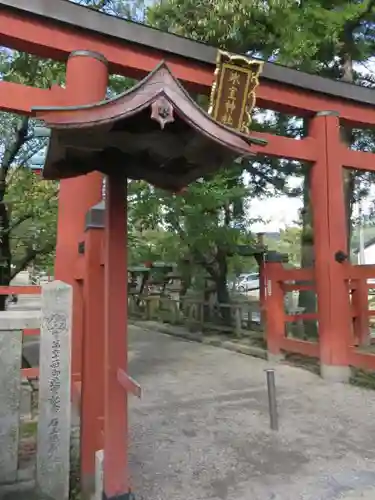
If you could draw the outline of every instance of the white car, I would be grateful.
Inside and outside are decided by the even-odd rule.
[[[260,285],[259,278],[259,274],[257,273],[250,273],[245,275],[241,275],[240,274],[238,283],[236,287],[239,291],[244,292],[255,290],[259,289]]]

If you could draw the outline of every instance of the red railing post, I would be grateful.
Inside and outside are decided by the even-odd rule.
[[[368,300],[368,288],[366,279],[356,279],[351,281],[353,285],[352,296],[353,325],[354,341],[355,345],[360,346],[364,346],[369,345],[370,341],[369,314],[368,309],[369,309]]]
[[[281,340],[285,335],[285,320],[284,295],[281,282],[278,278],[277,270],[282,269],[282,264],[270,262],[265,264],[265,270],[267,278],[267,298],[265,302],[266,308],[266,333],[268,356],[269,360],[278,360],[282,358],[281,347]]]
[[[350,376],[349,359],[349,346],[351,339],[351,323],[349,295],[346,279],[347,239],[346,215],[343,180],[342,145],[340,137],[340,122],[336,112],[327,111],[319,113],[311,122],[310,134],[316,141],[317,160],[312,167],[310,176],[311,190],[311,205],[313,209],[314,246],[315,268],[315,279],[317,295],[321,373],[323,377],[335,381],[348,381]]]
[[[79,257],[78,248],[84,231],[86,212],[102,199],[102,174],[98,172],[92,172],[87,175],[61,180],[59,190],[59,206],[58,215],[56,253],[54,273],[55,279],[61,280],[73,286],[73,322],[72,345],[72,374],[81,374],[83,323],[83,306],[80,285],[75,278],[74,274]],[[108,69],[106,60],[102,55],[88,50],[78,50],[71,53],[67,62],[66,74],[65,105],[71,106],[89,104],[101,101],[105,98],[108,81]]]
[[[101,263],[104,234],[104,205],[98,204],[89,210],[86,219],[84,265],[83,284],[84,326],[82,356],[82,374],[81,397],[81,432],[80,437],[81,483],[82,491],[88,496],[93,492],[95,484],[95,452],[102,448],[102,420],[104,413],[104,281],[104,269]]]
[[[126,189],[127,180],[119,174],[106,177],[106,200],[104,244],[105,248],[104,285],[104,368],[105,372],[104,379],[104,485],[103,500],[113,500],[128,497],[130,487],[129,482],[128,457],[128,393],[119,382],[119,369],[120,375],[127,374],[128,369],[127,320],[127,221]]]

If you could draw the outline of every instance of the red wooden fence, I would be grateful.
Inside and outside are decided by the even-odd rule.
[[[271,354],[278,355],[283,352],[299,354],[320,359],[319,341],[313,342],[290,338],[286,337],[286,327],[287,323],[300,320],[318,320],[318,313],[305,313],[290,315],[285,312],[284,296],[286,292],[315,289],[314,278],[314,269],[285,269],[280,263],[267,263],[266,268],[266,283],[267,291],[265,307],[267,311],[266,333],[268,350]],[[375,282],[368,281],[375,278],[375,265],[366,265],[360,266],[345,264],[343,268],[343,278],[347,285],[348,301],[350,301],[352,322],[352,335],[348,346],[349,364],[354,367],[370,370],[375,370],[375,353],[367,352],[363,349],[371,344],[369,319],[375,316],[375,310],[369,309],[369,289],[375,288]]]

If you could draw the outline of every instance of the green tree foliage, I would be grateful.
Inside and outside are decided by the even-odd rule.
[[[277,0],[259,1],[235,0],[231,3],[220,0],[200,0],[196,3],[189,0],[168,0],[150,7],[148,14],[151,23],[163,29],[215,45],[227,50],[256,56],[323,76],[372,87],[375,81],[371,71],[364,72],[374,54],[375,32],[375,0],[354,1],[334,0]],[[253,171],[252,181],[257,182],[263,193],[271,187],[284,190],[288,175],[302,176],[304,180],[300,194],[303,198],[300,265],[307,268],[313,264],[313,247],[312,216],[310,194],[310,170],[307,165],[270,159],[253,162],[248,168]],[[347,170],[344,175],[348,226],[348,248],[350,243],[353,204],[368,191],[367,187],[373,180],[373,173],[359,173]],[[263,115],[259,121],[255,115],[255,125],[273,133],[302,137],[308,129],[308,122],[273,112],[271,123],[266,123]],[[374,136],[372,131],[358,131],[345,128],[342,132],[343,140],[350,146],[374,150]],[[311,312],[315,309],[315,297],[309,292],[300,295],[300,306]],[[267,180],[264,175],[265,171],[269,175]]]
[[[290,264],[295,267],[299,267],[301,260],[301,230],[302,230],[300,225],[293,225],[280,231],[280,237],[276,239],[265,237],[265,243],[269,250],[275,250],[281,253],[288,255]]]
[[[230,260],[236,253],[237,245],[245,243],[253,243],[252,235],[247,231],[251,221],[246,218],[243,208],[238,202],[250,196],[250,188],[245,184],[235,168],[228,171],[224,171],[209,180],[194,182],[183,193],[173,195],[157,189],[143,182],[132,182],[129,202],[130,226],[137,235],[139,243],[140,236],[151,230],[163,230],[162,244],[169,246],[169,252],[164,254],[170,260],[180,262],[188,260],[193,268],[198,265],[209,275],[216,284],[219,298],[223,303],[228,301],[226,281]]]
[[[101,12],[131,20],[144,21],[145,17],[146,8],[144,0],[69,0],[75,3],[97,10],[101,11]]]
[[[42,154],[46,146],[46,141],[35,137],[34,132],[36,121],[26,117],[22,117],[8,113],[0,113],[0,285],[6,285],[19,272],[32,263],[37,266],[52,268],[56,237],[58,183],[43,181],[29,170],[30,161],[34,154]],[[42,88],[48,88],[53,84],[65,84],[65,65],[51,60],[44,60],[29,54],[0,47],[0,72],[2,80]],[[114,75],[111,79],[110,94],[117,93],[130,86],[132,81]],[[96,8],[115,6],[116,2],[102,2],[88,1],[84,4]],[[4,307],[4,296],[0,296],[0,309]],[[122,4],[119,0],[118,5]]]
[[[374,54],[374,0],[351,1],[339,0],[277,0],[259,1],[237,0],[230,2],[222,0],[168,0],[152,5],[148,11],[148,18],[150,23],[164,30],[169,31],[239,53],[258,54],[266,59],[270,59],[308,71],[340,78],[348,57],[353,61],[366,63]]]
[[[361,75],[354,62],[366,65],[374,52],[374,0],[351,1],[335,0],[275,0],[261,1],[235,0],[228,2],[217,0],[164,0],[151,4],[146,11],[143,0],[74,0],[80,4],[128,19],[143,20],[148,24],[232,51],[255,55],[307,71],[364,85],[372,85],[374,81],[371,74]],[[296,162],[266,158],[259,158],[241,167],[230,168],[216,177],[195,183],[181,196],[168,195],[141,183],[130,183],[130,231],[133,260],[161,255],[167,260],[178,260],[181,256],[208,272],[221,287],[229,267],[238,268],[249,261],[240,259],[235,250],[238,244],[252,242],[254,238],[248,230],[251,219],[246,200],[255,196],[272,196],[280,192],[292,195],[304,195],[305,211],[303,237],[311,235],[308,229],[311,224],[308,175],[307,167]],[[2,137],[0,183],[1,255],[5,258],[7,272],[3,273],[0,283],[5,283],[10,276],[10,261],[22,263],[30,248],[38,249],[38,255],[43,255],[42,239],[48,249],[55,232],[47,231],[56,215],[56,200],[53,193],[56,187],[51,184],[50,192],[41,193],[39,187],[33,186],[38,198],[33,204],[35,211],[31,211],[27,203],[17,203],[16,199],[22,191],[21,185],[28,182],[22,171],[31,152],[42,148],[44,144],[33,138],[33,123],[26,119],[0,115]],[[48,61],[42,61],[29,55],[3,50],[0,54],[0,71],[4,79],[44,87],[64,81],[64,65]],[[260,110],[255,111],[253,128],[292,137],[302,136],[309,125],[301,120],[278,113],[265,114]],[[371,176],[347,176],[348,208],[363,187],[371,183]],[[344,136],[355,147],[373,149],[374,142],[372,132],[346,131]],[[112,77],[110,93],[119,93],[133,83],[121,77]],[[288,188],[289,176],[299,176],[306,179],[303,189]],[[50,220],[36,217],[48,206],[47,214],[55,214]],[[25,214],[34,214],[13,228],[13,222],[22,219],[21,207]],[[15,240],[23,237],[23,244],[6,243],[7,235]],[[13,208],[8,214],[8,205],[3,202],[10,199]],[[224,299],[223,287],[219,295]],[[12,174],[19,169],[19,175]]]
[[[7,113],[0,113],[0,285],[6,285],[20,271],[24,269],[32,262],[41,258],[48,259],[55,246],[57,205],[57,184],[42,182],[28,169],[32,156],[45,148],[45,142],[34,136],[35,121],[25,117],[21,117]],[[63,65],[49,61],[43,61],[31,55],[5,49],[0,49],[0,70],[3,80],[28,85],[47,88],[54,82],[61,82],[64,74]],[[0,301],[0,308],[4,308],[3,295]]]

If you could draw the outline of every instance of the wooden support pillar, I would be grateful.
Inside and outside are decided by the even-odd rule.
[[[101,200],[102,192],[102,175],[95,172],[84,176],[60,181],[57,242],[55,265],[55,279],[63,281],[73,286],[73,336],[72,369],[74,377],[81,372],[83,311],[80,303],[74,299],[78,295],[77,284],[74,279],[74,272],[78,255],[78,244],[82,238],[86,214],[90,208]],[[83,50],[77,50],[71,54],[67,63],[66,84],[67,105],[78,105],[94,103],[103,100],[106,94],[108,78],[107,62],[103,56],[94,52]]]
[[[126,178],[120,176],[107,176],[106,181],[105,246],[105,357],[105,410],[104,433],[104,499],[121,500],[130,498],[129,489],[128,466],[128,412],[127,392],[119,382],[119,369],[126,380],[128,360],[127,351],[128,347],[127,342],[127,225],[126,202]]]
[[[269,361],[278,361],[283,358],[281,350],[281,341],[285,336],[285,320],[284,295],[280,281],[277,279],[278,271],[282,266],[281,263],[275,262],[267,262],[265,265],[267,280],[266,318],[266,333],[268,357]]]
[[[353,323],[353,330],[354,336],[353,343],[358,346],[367,346],[371,344],[369,321],[368,287],[366,278],[363,279],[353,280],[354,284],[354,289],[352,293],[352,311],[356,314]]]
[[[104,269],[101,263],[104,234],[104,215],[105,211],[104,202],[102,202],[91,208],[86,217],[84,268],[83,284],[84,296],[84,322],[81,395],[80,457],[81,465],[81,488],[85,498],[90,498],[95,489],[95,453],[102,448],[102,426],[101,419],[104,413]]]
[[[258,262],[259,270],[259,294],[260,314],[261,326],[264,327],[266,322],[266,303],[267,295],[266,288],[267,284],[265,270],[265,255],[263,251]],[[265,248],[264,233],[258,233],[258,245],[263,249]]]
[[[343,180],[343,165],[339,162],[342,157],[340,153],[340,129],[339,118],[335,112],[321,112],[311,121],[310,135],[315,138],[318,158],[311,171],[311,203],[313,211],[314,244],[315,260],[315,277],[318,306],[318,315],[321,373],[323,377],[335,381],[347,381],[350,374],[348,356],[351,333],[351,323],[348,287],[345,278],[346,261],[340,263],[338,257],[340,251],[347,255],[347,239],[346,216]]]
[[[266,321],[266,311],[267,289],[267,281],[265,269],[265,263],[263,257],[260,263],[259,268],[259,294],[260,316],[260,322],[263,328]]]

